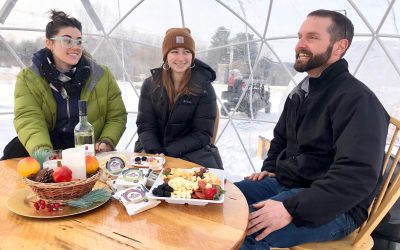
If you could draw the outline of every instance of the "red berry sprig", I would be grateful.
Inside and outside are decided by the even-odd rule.
[[[42,210],[47,208],[48,213],[49,212],[52,212],[60,209],[61,204],[59,203],[47,203],[46,205],[46,201],[41,199],[40,200],[33,202],[33,205],[36,210],[42,209]]]

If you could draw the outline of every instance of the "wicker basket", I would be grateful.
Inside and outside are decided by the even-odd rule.
[[[101,174],[101,169],[96,174],[84,180],[73,181],[69,182],[51,183],[46,183],[36,182],[31,180],[27,178],[23,178],[23,180],[33,191],[39,198],[47,200],[56,201],[65,201],[79,198],[90,192],[98,179],[100,178]]]

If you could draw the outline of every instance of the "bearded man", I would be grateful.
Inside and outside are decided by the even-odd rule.
[[[260,173],[256,173],[235,184],[245,195],[250,208],[247,236],[241,249],[267,249],[271,246],[276,247],[289,247],[307,242],[335,240],[346,236],[362,224],[368,216],[367,210],[378,188],[389,120],[389,115],[371,90],[349,73],[347,61],[342,58],[352,42],[354,27],[350,20],[339,12],[326,10],[317,10],[308,14],[298,32],[298,41],[295,48],[296,56],[294,67],[298,72],[307,72],[308,76],[290,93],[286,100],[284,109],[274,130],[274,135],[268,155],[264,162]]]

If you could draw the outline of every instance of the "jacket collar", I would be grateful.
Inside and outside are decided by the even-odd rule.
[[[90,66],[90,74],[89,79],[90,81],[87,89],[88,89],[89,92],[93,90],[97,82],[102,76],[104,73],[104,69],[91,58],[89,57],[85,57],[88,62]],[[36,63],[31,63],[33,64],[29,67],[37,76],[41,77],[40,71]]]
[[[330,84],[337,76],[343,73],[349,72],[348,69],[348,64],[346,60],[345,59],[341,59],[332,64],[323,71],[319,77],[315,78],[310,77],[309,79],[310,87],[310,91],[325,87],[326,86]]]

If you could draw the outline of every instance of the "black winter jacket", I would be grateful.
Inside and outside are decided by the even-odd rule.
[[[274,130],[274,135],[268,155],[263,164],[262,170],[276,173],[277,180],[282,184],[289,187],[299,187],[303,188],[298,194],[284,201],[284,206],[292,216],[294,224],[298,226],[319,226],[332,220],[341,213],[349,213],[359,226],[367,219],[367,210],[376,192],[380,177],[389,120],[389,116],[373,92],[349,73],[347,61],[341,59],[329,67],[317,78],[309,78],[309,93],[304,97],[300,89],[303,82],[296,87],[289,96],[286,101],[283,112]]]
[[[146,79],[142,85],[136,124],[137,123],[139,139],[136,143],[135,148],[135,152],[139,152],[143,150],[148,153],[164,153],[169,156],[176,157],[180,157],[184,154],[190,152],[200,149],[209,144],[212,136],[216,117],[216,95],[211,82],[215,80],[216,76],[214,70],[204,63],[197,59],[194,60],[196,66],[192,69],[191,77],[189,84],[195,85],[201,92],[197,95],[183,95],[177,100],[172,108],[171,112],[168,111],[168,97],[165,89],[159,79],[161,74],[162,68],[158,68],[151,70],[152,76]]]

